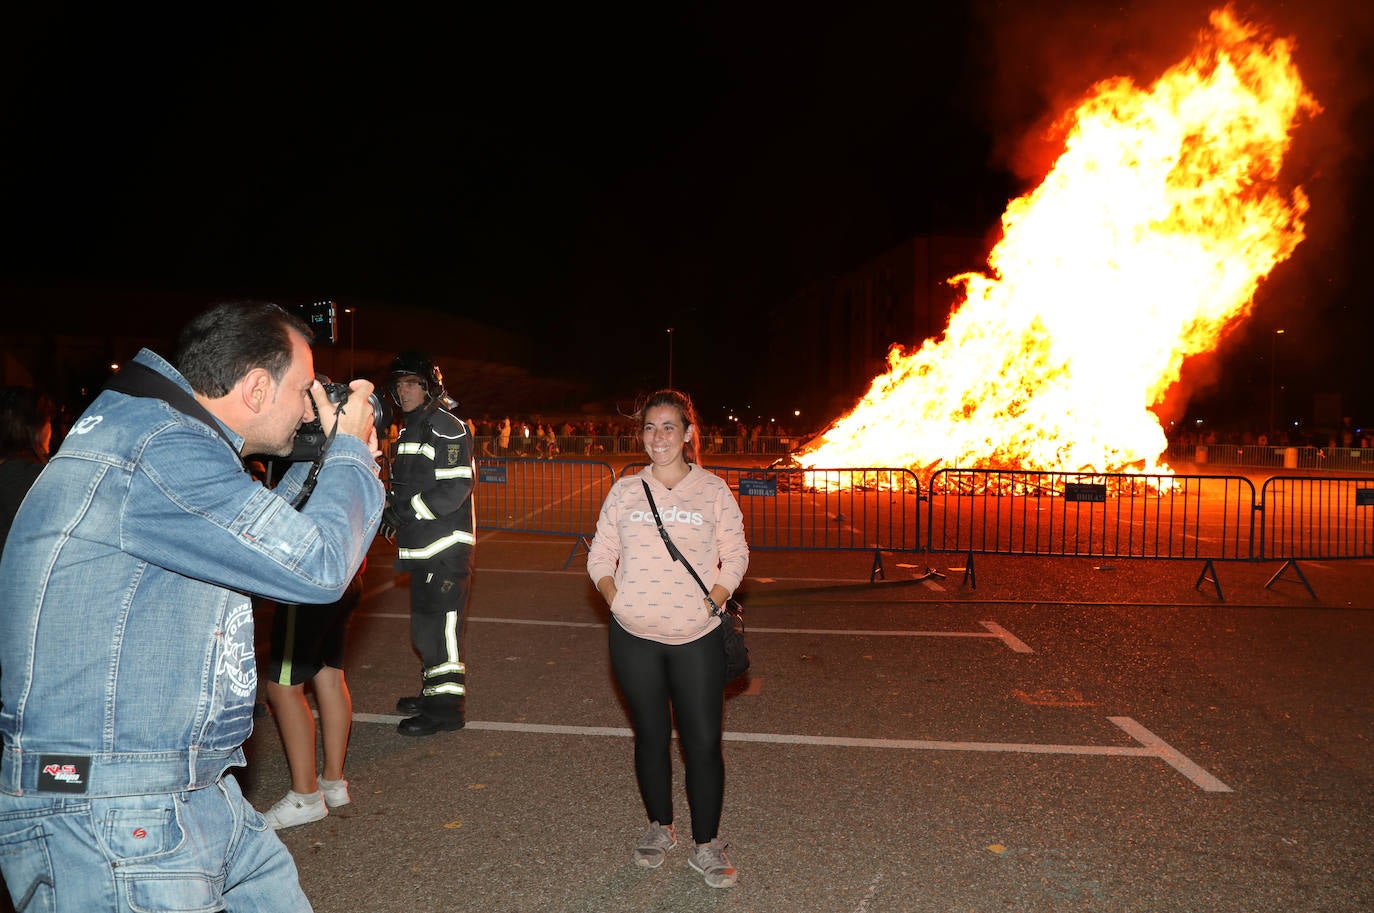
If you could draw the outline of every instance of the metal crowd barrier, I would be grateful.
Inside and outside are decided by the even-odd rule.
[[[751,549],[839,550],[913,552],[920,551],[920,481],[909,469],[871,468],[816,469],[703,466],[724,480],[737,496],[744,518],[746,536]],[[621,475],[638,472],[646,463],[626,465]]]
[[[915,473],[903,468],[763,468],[706,465],[736,493],[751,549],[874,551],[874,575],[881,574],[881,552],[951,552],[967,554],[966,582],[971,579],[973,554],[1205,560],[1202,577],[1219,588],[1213,560],[1285,560],[1270,585],[1291,567],[1312,593],[1296,562],[1300,559],[1374,558],[1374,477],[1277,476],[1264,481],[1258,499],[1253,481],[1238,476],[1044,472],[954,468],[935,471],[924,491]],[[545,460],[480,457],[475,502],[479,528],[577,537],[565,568],[579,549],[588,547],[603,503],[617,476],[608,463],[570,459]],[[620,474],[637,473],[645,464],[631,463]],[[921,502],[926,501],[925,533],[922,539]]]
[[[1253,556],[1254,484],[1242,477],[1079,473],[965,469],[941,469],[932,476],[929,485],[928,550],[940,552],[1186,559],[1248,559]]]
[[[479,457],[476,461],[478,477],[474,497],[478,528],[577,537],[569,561],[580,546],[586,547],[594,533],[601,506],[616,477],[611,465],[602,462],[571,460],[510,459]]]
[[[1271,560],[1374,558],[1374,477],[1351,478],[1299,477],[1281,476],[1267,479],[1261,488],[1262,518],[1258,555]]]
[[[1374,470],[1374,449],[1353,447],[1240,444],[1219,443],[1205,444],[1187,444],[1177,441],[1170,444],[1166,452],[1166,457],[1172,465],[1191,463],[1197,466],[1207,465],[1286,470],[1347,472],[1368,473]]]

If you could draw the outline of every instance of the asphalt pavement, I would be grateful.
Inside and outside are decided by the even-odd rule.
[[[397,735],[394,701],[415,686],[419,665],[408,643],[408,577],[395,573],[388,543],[373,546],[364,599],[351,627],[346,671],[356,715],[347,767],[353,812],[281,832],[318,913],[753,911],[757,913],[991,913],[995,911],[1149,911],[1153,913],[1349,913],[1374,910],[1371,667],[1374,638],[1374,560],[1254,564],[981,556],[884,554],[882,579],[870,582],[872,552],[754,552],[743,589],[754,669],[727,693],[724,837],[741,878],[733,890],[708,888],[678,847],[657,872],[635,868],[629,850],[646,825],[633,774],[628,724],[607,665],[605,611],[584,572],[585,554],[566,538],[483,532],[466,637],[468,728],[419,739]],[[240,780],[253,803],[265,810],[289,785],[281,746],[270,716],[259,721]],[[679,833],[691,832],[679,761],[675,779]]]
[[[725,837],[741,874],[735,889],[712,890],[690,869],[681,846],[657,872],[635,868],[629,851],[645,824],[634,780],[628,724],[607,665],[606,617],[571,539],[486,533],[480,541],[466,642],[470,692],[467,729],[420,739],[398,736],[393,701],[414,686],[419,664],[408,646],[407,577],[394,573],[387,543],[374,546],[365,598],[351,630],[347,672],[356,718],[348,764],[355,813],[281,832],[319,913],[447,911],[842,911],[846,913],[1087,910],[1246,913],[1374,910],[1371,859],[1374,605],[1372,561],[1281,564],[1121,561],[980,556],[882,555],[882,579],[871,582],[872,553],[755,552],[744,588],[754,670],[727,693]],[[250,743],[245,790],[263,809],[288,786],[283,755],[271,719],[264,719]],[[680,763],[676,780],[679,832],[690,832]]]

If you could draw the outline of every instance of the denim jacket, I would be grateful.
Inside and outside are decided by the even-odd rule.
[[[243,439],[226,428],[224,434],[156,399],[105,390],[76,423],[26,498],[16,518],[0,566],[0,790],[8,794],[100,797],[175,792],[207,786],[244,760],[241,746],[251,732],[257,682],[251,593],[283,602],[326,605],[340,597],[362,562],[380,521],[385,496],[374,458],[360,439],[342,434],[333,443],[308,503],[298,511],[290,505],[310,466],[297,463],[271,491],[246,472],[236,451]],[[145,349],[135,358],[190,391],[187,383],[165,360]]]

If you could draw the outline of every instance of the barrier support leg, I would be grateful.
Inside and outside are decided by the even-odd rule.
[[[972,589],[976,589],[976,576],[974,564],[973,552],[971,550],[967,553],[964,572],[963,585],[968,586]]]
[[[1265,589],[1268,589],[1291,567],[1313,600],[1317,600],[1316,594],[1298,565],[1296,559],[1290,558],[1284,564],[1269,580],[1265,585]]]
[[[870,584],[878,579],[886,580],[881,557],[881,551],[875,548],[874,553],[874,559],[870,574]]]
[[[1195,584],[1195,590],[1199,589],[1204,580],[1213,584],[1219,601],[1224,601],[1224,599],[1217,575],[1213,560],[1209,558],[1205,563],[1201,573]]]
[[[563,569],[566,570],[573,559],[578,553],[580,548],[584,551],[589,554],[590,549],[588,539],[584,536],[579,536],[573,545],[572,549],[564,563]]]

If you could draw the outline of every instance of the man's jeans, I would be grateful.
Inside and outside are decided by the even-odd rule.
[[[0,795],[0,868],[18,913],[209,913],[222,910],[232,913],[309,913],[311,906],[300,888],[294,860],[274,832],[244,798],[235,779],[227,774],[215,786],[174,794],[95,799]]]

